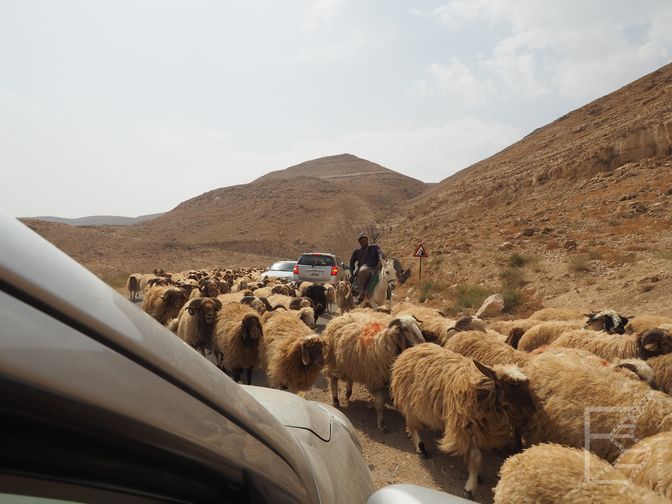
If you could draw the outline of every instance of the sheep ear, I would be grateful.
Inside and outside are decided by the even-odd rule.
[[[193,307],[189,306],[187,309],[187,310],[189,314],[189,315],[193,316],[195,313],[195,311]]]
[[[301,344],[301,357],[302,363],[306,366],[308,366],[310,362],[310,355],[308,349],[307,349],[305,344]]]
[[[490,379],[494,381],[497,381],[497,376],[494,370],[493,369],[486,366],[475,359],[472,359],[477,369],[484,375]]]
[[[401,319],[395,318],[388,323],[387,328],[389,329],[395,327],[401,327],[402,325]]]

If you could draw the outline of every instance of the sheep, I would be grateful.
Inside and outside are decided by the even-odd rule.
[[[528,352],[545,345],[549,344],[556,339],[562,334],[571,330],[583,328],[583,322],[575,321],[550,321],[536,325],[525,331],[519,340],[516,349]]]
[[[313,308],[314,308],[316,317],[321,316],[324,312],[327,306],[326,291],[323,285],[312,284],[307,286],[303,289],[302,296],[311,299],[313,302]]]
[[[332,305],[335,301],[335,286],[328,283],[324,285],[325,291],[326,306],[327,312],[331,312]]]
[[[316,321],[314,311],[311,307],[303,307],[298,310],[292,310],[288,311],[281,305],[277,305],[273,310],[265,312],[262,316],[262,321],[264,324],[274,316],[281,313],[288,313],[302,322],[310,329],[316,329]]]
[[[351,287],[349,282],[345,281],[339,281],[335,288],[335,302],[339,309],[341,315],[349,311],[353,308],[353,303],[352,292]]]
[[[527,378],[518,367],[513,365],[501,366],[492,369],[478,362],[431,343],[424,343],[402,352],[392,366],[390,389],[394,404],[405,418],[407,431],[418,454],[426,456],[425,446],[419,435],[419,429],[442,430],[444,435],[439,442],[439,450],[463,456],[470,474],[464,488],[466,495],[471,499],[477,487],[478,474],[482,464],[481,450],[504,447],[513,437],[511,421],[507,412],[517,411],[529,417],[535,412],[535,406],[529,392]]]
[[[374,405],[377,417],[377,428],[385,432],[387,428],[383,421],[383,412],[391,366],[397,356],[407,348],[425,341],[415,320],[410,316],[402,316],[395,318],[385,314],[373,312],[365,313],[355,313],[351,312],[329,322],[323,333],[323,337],[327,344],[324,375],[328,378],[333,406],[339,406],[338,391],[338,379],[345,380],[347,384],[346,399],[350,399],[353,381],[362,383],[374,397]]]
[[[168,287],[157,285],[149,287],[145,293],[142,308],[146,312],[160,323],[164,325],[171,319],[176,317],[187,300],[187,295],[184,289],[177,287]]]
[[[418,319],[423,320],[427,318],[441,317],[445,318],[444,313],[437,309],[425,306],[421,306],[408,302],[402,302],[394,305],[392,309],[392,314],[396,315],[399,314],[409,314],[414,316]]]
[[[176,333],[181,339],[201,353],[204,357],[206,350],[212,351],[213,347],[213,333],[217,314],[222,307],[222,303],[216,298],[207,297],[190,300],[182,309],[177,318],[177,326]]]
[[[324,363],[324,342],[319,336],[315,334],[291,312],[282,312],[273,315],[264,323],[264,335],[266,346],[265,368],[270,386],[277,388],[286,388],[291,392],[296,393],[310,389],[317,378]]]
[[[531,319],[519,319],[515,320],[507,320],[493,321],[488,323],[488,328],[498,332],[506,336],[510,336],[511,331],[515,329],[520,329],[524,332],[534,326],[543,323],[543,321]]]
[[[538,405],[538,412],[523,429],[522,434],[527,445],[543,442],[553,442],[575,447],[583,447],[587,441],[586,432],[605,435],[621,434],[627,426],[626,437],[618,436],[617,443],[613,443],[608,439],[588,438],[590,451],[612,463],[634,438],[643,438],[672,428],[672,398],[661,392],[652,390],[650,386],[642,381],[633,379],[611,369],[586,362],[582,356],[570,351],[560,354],[542,353],[529,360],[523,369],[529,379],[530,389]]]
[[[287,285],[279,284],[269,285],[254,291],[255,296],[263,297],[267,298],[274,294],[279,294],[289,296],[291,292]]]
[[[583,319],[584,313],[575,309],[559,308],[544,308],[537,311],[530,315],[529,319],[543,321],[574,321]]]
[[[453,320],[438,316],[421,319],[418,322],[420,327],[423,332],[435,334],[437,338],[437,343],[443,346],[451,337],[459,332],[473,330],[480,331],[486,333],[486,325],[481,319],[469,316],[463,316],[456,320]]]
[[[627,333],[640,333],[650,329],[659,327],[665,324],[672,324],[672,318],[653,315],[637,315],[629,320],[629,321],[625,328]]]
[[[551,346],[585,349],[604,359],[609,360],[617,358],[636,358],[645,360],[659,355],[663,355],[672,352],[672,334],[662,329],[652,329],[640,334],[618,335],[602,333],[587,330],[566,332],[552,342]]]
[[[648,359],[647,362],[653,370],[653,381],[658,389],[672,396],[672,354],[668,353],[668,354],[658,356]]]
[[[528,353],[516,350],[509,345],[494,336],[477,331],[460,332],[451,337],[443,346],[449,350],[474,359],[489,367],[498,364],[515,364],[519,366],[525,366],[531,357]]]
[[[494,504],[521,504],[566,502],[586,504],[614,502],[625,503],[660,503],[665,502],[648,489],[641,486],[631,484],[623,473],[614,468],[606,461],[584,450],[548,443],[534,446],[507,459],[500,469],[498,483],[494,490]]]
[[[141,291],[140,283],[142,278],[142,274],[138,273],[130,274],[127,280],[127,289],[129,293],[129,299],[134,300],[138,298]]]
[[[672,502],[672,473],[669,469],[672,465],[672,432],[663,432],[656,435],[648,437],[640,441],[623,453],[614,464],[615,468],[620,471],[634,484],[649,488]]]
[[[613,310],[605,310],[598,313],[594,313],[583,315],[589,318],[587,319],[585,326],[586,329],[590,329],[596,331],[603,331],[610,334],[614,333],[621,334],[625,334],[625,327],[628,322],[629,318],[618,314]]]
[[[243,369],[247,369],[247,384],[251,384],[252,369],[258,366],[263,361],[264,347],[264,337],[262,325],[258,314],[253,308],[240,304],[232,303],[223,306],[220,310],[216,322],[213,348],[221,369],[232,369],[234,381],[240,381]]]

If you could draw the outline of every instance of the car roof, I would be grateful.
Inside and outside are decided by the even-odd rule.
[[[301,255],[303,256],[308,255],[327,256],[334,256],[336,255],[332,253],[316,252],[305,252]]]
[[[260,440],[289,463],[303,481],[313,472],[306,466],[305,457],[284,426],[242,388],[220,373],[212,373],[211,366],[204,366],[201,355],[78,263],[17,220],[0,211],[0,234],[4,247],[0,256],[0,290],[4,290],[69,325],[75,324],[80,331],[136,362],[216,410]]]

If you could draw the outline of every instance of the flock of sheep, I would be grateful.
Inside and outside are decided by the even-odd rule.
[[[330,286],[276,282],[260,277],[260,270],[239,270],[191,271],[170,275],[159,270],[149,275],[132,274],[127,284],[131,298],[143,291],[143,309],[203,354],[212,353],[219,367],[240,381],[245,370],[250,384],[252,368],[264,368],[270,385],[297,393],[310,389],[321,372],[327,378],[333,404],[339,406],[339,380],[346,383],[345,400],[350,398],[354,381],[365,386],[372,395],[378,429],[387,430],[382,416],[388,399],[405,418],[407,431],[416,452],[424,458],[428,455],[420,429],[442,432],[438,450],[463,456],[468,470],[464,493],[471,498],[477,490],[483,450],[512,449],[518,452],[504,462],[494,494],[495,502],[655,502],[670,502],[672,493],[672,319],[641,314],[629,319],[611,310],[585,315],[581,311],[546,308],[525,319],[489,322],[473,317],[447,318],[438,310],[405,302],[380,309],[354,308],[348,282]],[[331,319],[320,336],[315,331],[317,317],[337,304],[341,315]]]

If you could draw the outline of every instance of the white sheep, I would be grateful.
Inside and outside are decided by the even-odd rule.
[[[662,329],[651,329],[639,334],[631,334],[625,335],[601,333],[588,330],[577,330],[564,333],[552,342],[551,346],[585,349],[607,360],[618,358],[624,359],[628,358],[647,359],[672,352],[672,334]]]
[[[615,469],[606,461],[583,449],[579,449],[548,443],[534,446],[507,459],[500,469],[498,483],[494,491],[494,504],[566,503],[583,504],[606,503],[661,503],[665,502],[645,487],[631,484],[623,473]]]
[[[522,434],[528,445],[543,442],[559,443],[575,447],[584,447],[586,440],[586,428],[589,427],[589,432],[603,435],[616,434],[627,428],[628,437],[617,439],[618,444],[606,439],[590,439],[590,450],[608,461],[613,461],[630,444],[632,439],[640,439],[672,428],[672,397],[653,389],[645,382],[631,378],[606,366],[602,367],[585,361],[584,357],[571,351],[560,354],[552,353],[542,353],[529,360],[523,369],[529,379],[530,389],[538,404],[538,412],[523,430]]]
[[[530,352],[535,349],[551,343],[562,334],[568,331],[576,329],[582,329],[584,325],[583,321],[556,321],[544,322],[527,329],[520,338],[517,345],[511,345],[520,350]]]
[[[566,308],[543,308],[530,315],[529,319],[543,321],[571,321],[582,320],[584,316],[584,312],[579,310]]]
[[[672,324],[672,318],[668,317],[653,315],[638,315],[630,319],[625,329],[627,333],[641,333],[649,329],[660,327],[662,325]]]
[[[263,329],[258,313],[251,307],[235,303],[230,303],[222,307],[217,318],[213,346],[215,355],[222,368],[232,370],[234,380],[240,381],[243,369],[247,370],[247,383],[251,384],[252,369],[259,366],[263,359],[265,350]]]
[[[127,289],[129,293],[129,299],[134,300],[138,298],[140,293],[142,290],[140,284],[142,277],[142,273],[134,273],[130,274],[127,280]]]
[[[414,318],[410,316],[392,317],[386,314],[375,312],[351,312],[330,321],[322,335],[328,346],[326,356],[324,374],[328,378],[332,401],[335,406],[339,406],[338,391],[338,379],[345,380],[347,384],[346,399],[350,399],[353,381],[363,384],[373,396],[377,419],[377,427],[381,430],[387,430],[383,420],[383,413],[392,364],[399,354],[406,349],[424,341],[421,333]]]
[[[168,323],[170,319],[175,318],[187,300],[187,295],[184,289],[172,286],[155,285],[147,288],[144,294],[142,309],[159,322],[164,325]]]
[[[339,281],[335,288],[335,302],[339,309],[341,315],[349,311],[353,308],[353,304],[352,291],[350,283],[346,281]]]
[[[286,388],[290,391],[296,393],[310,389],[317,378],[324,363],[324,341],[302,322],[291,312],[281,312],[273,314],[264,324],[264,336],[266,347],[265,368],[270,386],[277,388]]]
[[[394,403],[405,419],[407,431],[418,453],[426,457],[425,447],[418,432],[422,428],[444,432],[439,444],[439,450],[463,456],[469,472],[469,476],[464,488],[466,495],[471,499],[477,487],[478,476],[482,463],[482,450],[504,447],[513,437],[513,430],[507,410],[527,413],[528,418],[535,412],[535,406],[528,389],[527,377],[515,365],[501,366],[492,369],[473,360],[431,343],[426,343],[414,347],[402,353],[392,366],[390,390]]]

